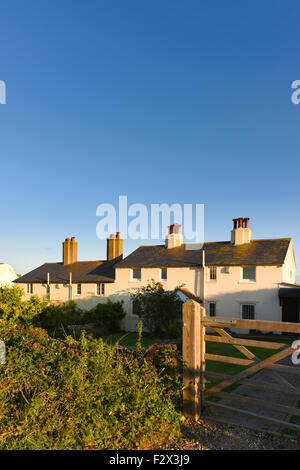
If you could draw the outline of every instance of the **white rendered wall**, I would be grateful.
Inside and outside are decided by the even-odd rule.
[[[3,286],[8,285],[6,286],[11,287],[13,286],[13,282],[17,277],[17,276],[14,270],[9,264],[5,263],[0,263],[0,286]]]

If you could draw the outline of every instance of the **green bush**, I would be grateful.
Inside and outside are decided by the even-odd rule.
[[[15,286],[11,288],[5,287],[0,287],[0,318],[7,319],[12,319],[21,323],[24,324],[32,322],[36,316],[40,315],[47,304],[47,302],[43,302],[38,296],[32,296],[28,301],[22,301],[22,297],[25,291],[19,287]]]
[[[181,310],[182,303],[177,294],[179,287],[171,291],[165,291],[161,283],[156,283],[153,279],[152,283],[137,290],[137,292],[131,295],[132,300],[134,303],[135,313],[142,319],[143,325],[150,334],[163,338],[180,338],[182,329]]]
[[[49,334],[57,336],[64,336],[63,329],[69,325],[77,325],[92,322],[104,333],[116,332],[120,330],[120,322],[126,315],[121,302],[113,302],[109,300],[105,303],[98,303],[95,308],[83,312],[73,300],[59,305],[54,305],[42,300],[36,296],[32,296],[26,301],[22,301],[22,297],[24,293],[22,289],[18,287],[9,288],[7,287],[0,287],[0,318],[8,319],[12,319],[21,324],[29,324],[46,329]]]
[[[179,434],[179,414],[177,409],[181,388],[181,382],[173,379],[172,386],[163,371],[159,371],[159,360],[154,354],[150,357],[105,345],[101,339],[93,339],[82,334],[78,342],[68,336],[64,341],[51,338],[44,330],[28,325],[22,325],[12,320],[2,319],[0,323],[0,340],[5,342],[7,349],[7,365],[0,365],[0,449],[140,449],[159,448],[166,442],[171,443]]]
[[[33,320],[33,325],[46,329],[50,335],[54,334],[59,335],[63,327],[73,324],[81,324],[84,322],[83,319],[82,312],[76,305],[75,301],[71,301],[60,305],[46,304],[43,308],[39,315],[35,316]]]
[[[151,361],[159,373],[162,373],[161,377],[168,392],[168,395],[172,394],[173,398],[176,402],[177,408],[180,409],[181,405],[181,395],[176,392],[182,388],[183,365],[183,361],[181,352],[178,349],[176,345],[162,344],[152,344],[147,351],[147,359]]]
[[[120,324],[121,320],[125,317],[126,313],[123,308],[123,302],[113,302],[109,300],[105,303],[98,303],[95,308],[85,312],[84,311],[83,318],[84,323],[92,322],[105,333],[120,331]]]

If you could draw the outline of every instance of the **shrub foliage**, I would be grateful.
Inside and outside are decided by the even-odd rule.
[[[5,342],[7,349],[7,363],[0,366],[0,449],[136,449],[156,447],[177,437],[179,432],[179,415],[177,409],[180,398],[181,381],[176,371],[172,380],[169,368],[167,374],[158,364],[162,357],[155,358],[155,351],[148,355],[107,346],[101,339],[95,339],[82,334],[78,342],[69,336],[64,340],[51,338],[45,330],[29,325],[24,325],[8,319],[0,319],[0,340]]]
[[[32,296],[28,301],[22,301],[23,290],[18,287],[9,288],[5,287],[0,287],[0,318],[8,319],[12,319],[21,324],[29,324],[46,329],[49,334],[58,336],[62,336],[63,332],[62,329],[69,325],[76,325],[93,322],[105,333],[115,332],[120,330],[120,322],[125,316],[122,302],[113,302],[109,300],[105,303],[100,303],[90,310],[82,311],[73,300],[60,305],[54,305],[41,300],[38,296]]]
[[[63,339],[48,335],[68,324],[93,321],[102,328],[115,331],[124,315],[122,304],[110,302],[102,304],[88,312],[80,312],[74,303],[58,306],[49,305],[33,295],[28,301],[22,302],[22,289],[15,288],[0,288],[0,341],[4,341],[6,348],[6,364],[0,364],[0,449],[139,449],[156,448],[178,437],[179,429],[179,412],[182,383],[181,359],[171,347],[152,348],[144,354],[139,346],[136,352],[106,345],[102,340],[86,336],[84,332],[77,341],[69,335]]]
[[[132,301],[134,302],[135,312],[141,319],[145,328],[154,336],[162,337],[177,338],[181,336],[182,321],[181,316],[181,308],[182,304],[177,294],[179,287],[171,291],[165,291],[161,283],[156,283],[153,281],[145,287],[138,289],[136,293],[131,294]]]

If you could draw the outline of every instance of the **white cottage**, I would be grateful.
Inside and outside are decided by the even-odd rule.
[[[109,298],[113,300],[123,300],[127,314],[123,325],[126,330],[133,331],[137,328],[138,318],[135,314],[130,294],[152,281],[161,282],[167,291],[183,285],[180,295],[184,301],[191,297],[205,305],[207,315],[277,321],[299,321],[300,286],[295,284],[296,267],[291,238],[252,240],[249,226],[249,218],[233,219],[233,227],[229,241],[213,242],[206,242],[201,249],[190,249],[184,244],[179,225],[174,224],[169,227],[169,232],[164,245],[141,246],[123,260],[123,241],[118,233],[107,240],[107,260],[77,261],[77,243],[73,237],[64,241],[62,262],[46,263],[14,281],[25,289],[24,299],[35,294],[54,303],[75,300],[82,309],[91,308],[99,302],[104,302]]]
[[[184,243],[178,225],[172,225],[164,245],[142,246],[116,265],[115,278],[115,294],[123,299],[127,313],[125,328],[129,330],[135,330],[138,319],[134,312],[130,294],[153,279],[163,284],[166,290],[170,290],[184,283],[184,296],[199,299],[205,307],[208,315],[276,321],[299,321],[299,307],[300,287],[294,284],[296,267],[291,238],[252,240],[249,225],[249,218],[233,219],[233,227],[230,241],[204,243],[202,249],[190,250]]]

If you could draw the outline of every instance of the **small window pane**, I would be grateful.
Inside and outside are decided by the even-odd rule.
[[[134,315],[138,315],[139,313],[139,304],[137,300],[133,300],[132,303],[132,314]]]
[[[163,280],[167,280],[167,268],[161,268],[161,279]]]
[[[210,280],[216,280],[217,278],[217,268],[215,267],[210,267],[209,270]]]
[[[27,284],[27,293],[32,294],[33,292],[33,284]]]
[[[256,268],[254,267],[244,267],[243,270],[243,279],[248,280],[255,280],[256,278]]]
[[[77,295],[81,295],[81,284],[77,284]]]
[[[210,302],[209,305],[209,316],[214,317],[216,316],[216,303],[214,302]]]
[[[140,268],[137,268],[133,269],[133,279],[141,280],[141,270]]]
[[[255,318],[255,305],[253,304],[243,304],[242,307],[242,318],[246,320],[254,320]]]
[[[105,294],[105,284],[103,283],[97,283],[97,295],[100,296],[104,296]]]

